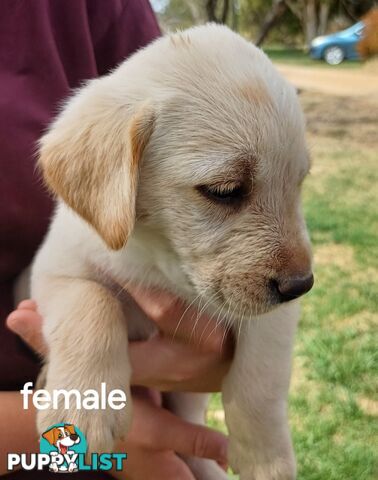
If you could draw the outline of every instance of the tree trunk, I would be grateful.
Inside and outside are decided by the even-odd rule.
[[[330,9],[330,2],[326,2],[322,1],[320,5],[319,10],[319,20],[318,31],[318,35],[324,35],[326,32],[327,28]]]
[[[239,0],[231,0],[231,9],[232,21],[231,25],[233,30],[237,32],[239,31],[239,17],[240,5]]]
[[[307,0],[305,10],[305,34],[306,44],[309,49],[311,42],[317,35],[317,24],[318,26],[317,17],[316,0]]]
[[[287,7],[285,0],[273,0],[272,8],[267,14],[261,27],[255,43],[257,46],[261,46],[263,42],[274,25],[276,25],[279,20],[286,11]]]
[[[221,19],[221,23],[225,24],[227,20],[229,9],[229,0],[224,0],[223,7],[223,9]]]
[[[229,7],[229,0],[223,0],[223,8],[220,17],[217,16],[217,12],[218,0],[207,0],[206,5],[206,10],[208,18],[208,21],[212,22],[221,23],[226,23],[227,17],[228,17]]]
[[[208,18],[208,21],[212,22],[216,22],[216,12],[215,12],[217,4],[217,0],[207,0],[206,6],[206,10]]]

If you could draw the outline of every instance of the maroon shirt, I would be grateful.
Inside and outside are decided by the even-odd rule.
[[[17,337],[5,328],[5,318],[13,308],[13,296],[12,291],[15,278],[31,261],[46,232],[53,205],[35,169],[35,153],[37,140],[46,128],[62,100],[85,80],[106,73],[129,55],[159,35],[159,29],[148,0],[2,0],[0,10],[0,343],[0,390],[17,390],[27,381],[35,381],[39,366],[36,357]]]

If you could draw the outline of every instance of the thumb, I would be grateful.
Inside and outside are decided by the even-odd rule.
[[[9,329],[22,338],[24,342],[28,344],[31,348],[41,355],[45,355],[47,351],[46,345],[43,338],[42,331],[42,317],[34,310],[19,309],[14,311],[7,317],[6,324]]]

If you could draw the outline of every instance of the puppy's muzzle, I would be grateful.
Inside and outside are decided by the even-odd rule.
[[[300,277],[288,277],[283,279],[277,280],[273,280],[270,282],[270,286],[274,294],[278,297],[280,302],[286,302],[297,298],[301,296],[310,291],[314,283],[314,277],[312,273],[306,276]]]

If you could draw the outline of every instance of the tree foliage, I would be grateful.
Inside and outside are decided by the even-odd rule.
[[[269,36],[270,40],[286,43],[292,43],[297,40],[308,46],[315,36],[327,33],[334,18],[343,19],[343,25],[357,21],[373,7],[377,4],[377,0],[165,0],[165,7],[160,14],[160,19],[164,29],[173,30],[211,21],[219,23],[225,23],[260,44]]]

